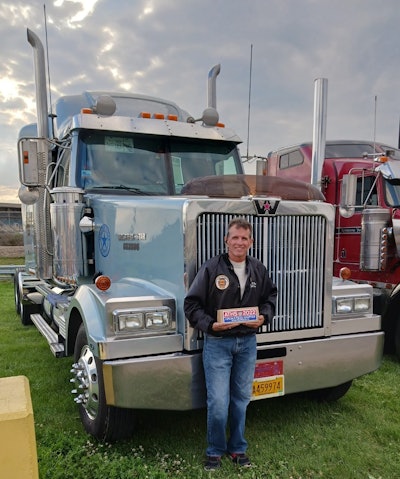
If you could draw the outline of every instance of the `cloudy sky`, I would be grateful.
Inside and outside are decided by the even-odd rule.
[[[400,0],[69,0],[41,1],[0,0],[0,201],[17,201],[18,175],[16,140],[21,126],[35,121],[33,51],[26,39],[26,29],[30,27],[45,43],[44,10],[46,14],[51,90],[51,101],[64,94],[80,93],[85,90],[129,91],[166,98],[177,103],[197,118],[207,104],[207,74],[213,65],[221,63],[221,72],[217,81],[217,105],[221,121],[235,130],[242,139],[241,154],[265,156],[272,149],[312,139],[314,83],[316,78],[328,78],[327,139],[375,139],[394,146],[398,145],[400,106]]]

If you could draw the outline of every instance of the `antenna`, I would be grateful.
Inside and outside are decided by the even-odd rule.
[[[251,98],[251,94],[252,74],[252,60],[253,44],[251,44],[250,61],[249,83],[249,87],[248,108],[248,114],[247,135],[247,144],[246,161],[249,161],[249,145],[250,125],[250,118]]]
[[[47,68],[48,84],[49,100],[50,110],[50,114],[52,129],[52,137],[54,137],[54,117],[52,110],[51,86],[50,76],[49,59],[48,42],[47,21],[46,9],[46,5],[45,4],[43,5],[44,13],[45,34],[46,52]]]
[[[373,136],[373,140],[374,154],[376,151],[376,132],[377,114],[377,95],[375,95],[374,100],[374,127]]]
[[[398,140],[398,147],[400,150],[400,118],[399,120],[399,125]]]

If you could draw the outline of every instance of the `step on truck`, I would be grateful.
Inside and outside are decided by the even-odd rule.
[[[130,436],[134,428],[135,411],[142,409],[185,410],[205,407],[205,390],[201,356],[203,336],[186,321],[183,308],[184,297],[202,262],[224,250],[224,235],[231,218],[242,215],[253,225],[255,241],[250,253],[266,264],[279,291],[276,314],[270,325],[262,326],[257,333],[258,350],[253,393],[254,400],[311,390],[319,398],[336,399],[345,394],[354,379],[380,367],[383,345],[379,316],[372,313],[372,287],[332,278],[332,246],[334,230],[334,208],[324,201],[320,191],[307,183],[244,175],[239,151],[240,137],[220,123],[216,107],[216,78],[221,68],[217,64],[208,75],[208,106],[198,120],[172,102],[147,96],[96,91],[61,97],[48,114],[43,47],[37,36],[28,29],[28,40],[34,51],[38,122],[21,128],[18,144],[26,260],[25,269],[15,274],[15,302],[23,324],[33,323],[47,340],[55,357],[72,356],[72,389],[85,430],[101,440],[111,441]]]
[[[318,172],[317,177],[321,190],[327,201],[335,207],[335,226],[333,268],[334,275],[339,275],[341,268],[347,268],[353,281],[370,284],[374,289],[374,313],[382,315],[382,327],[385,333],[385,353],[395,354],[400,359],[400,149],[378,141],[354,140],[326,140],[322,151],[316,134],[316,142],[304,142],[270,151],[265,162],[259,166],[259,171],[267,175],[308,182],[312,181],[313,171]],[[317,116],[326,116],[325,103],[321,101],[316,104]]]

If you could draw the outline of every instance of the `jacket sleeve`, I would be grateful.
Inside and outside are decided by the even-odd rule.
[[[276,306],[277,292],[277,288],[270,278],[268,274],[267,270],[265,270],[265,278],[263,283],[263,287],[262,294],[260,299],[259,310],[260,314],[264,316],[264,324],[266,325],[270,323],[275,314]]]
[[[209,284],[209,271],[204,265],[197,274],[189,289],[184,301],[184,308],[185,314],[192,327],[196,328],[204,332],[209,332],[215,320],[213,317],[206,313],[206,301],[208,296]]]

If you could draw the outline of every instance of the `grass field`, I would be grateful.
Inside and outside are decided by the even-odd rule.
[[[348,393],[338,403],[326,404],[316,403],[301,395],[289,396],[250,403],[248,411],[247,436],[250,446],[248,451],[254,464],[253,469],[239,470],[225,460],[220,471],[209,473],[203,471],[202,463],[205,446],[205,410],[185,412],[142,411],[137,414],[137,431],[130,441],[113,444],[100,444],[82,430],[77,410],[70,394],[69,371],[72,362],[70,358],[54,359],[45,341],[33,326],[23,327],[16,315],[13,300],[13,284],[9,281],[0,281],[0,377],[23,375],[29,378],[33,405],[40,475],[40,479],[158,479],[175,478],[194,479],[211,477],[220,478],[286,479],[394,479],[400,476],[400,365],[394,358],[386,357],[378,371],[356,380]]]

